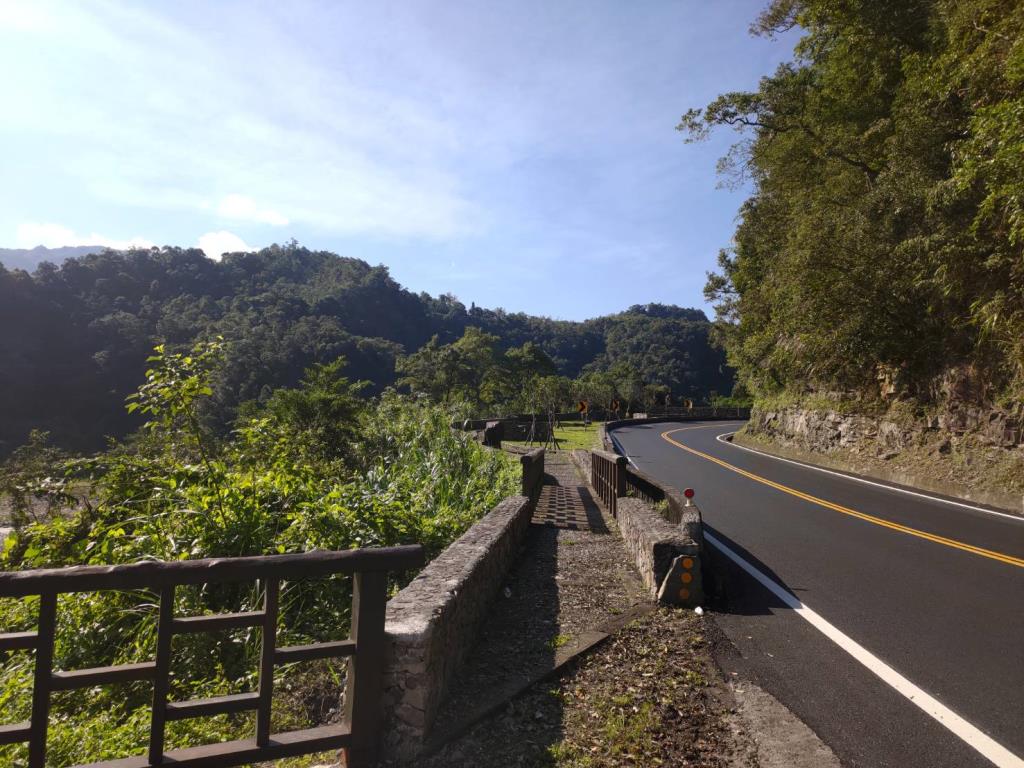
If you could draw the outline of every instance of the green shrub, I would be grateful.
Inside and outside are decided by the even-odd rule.
[[[518,492],[518,465],[501,453],[488,451],[449,428],[449,416],[441,408],[388,394],[375,404],[355,400],[337,365],[313,370],[301,388],[274,395],[270,407],[244,419],[227,439],[219,439],[202,427],[201,408],[210,391],[205,378],[215,369],[220,342],[198,346],[191,355],[171,355],[158,348],[145,384],[130,403],[149,417],[143,437],[94,457],[45,462],[19,453],[20,464],[7,472],[5,487],[19,510],[49,499],[52,511],[38,518],[21,515],[12,541],[0,557],[4,569],[255,555],[422,543],[432,558],[503,497]],[[157,596],[134,592],[72,594],[60,600],[55,658],[59,668],[70,669],[147,660],[153,657]],[[137,685],[96,689],[53,701],[50,764],[60,766],[142,752],[148,727],[149,686]],[[175,638],[171,697],[176,700],[252,690],[260,636],[256,630],[223,635],[189,635]],[[289,644],[347,636],[351,596],[348,578],[286,584],[282,596],[279,639]],[[259,609],[262,597],[253,584],[222,584],[176,590],[176,615]],[[0,657],[0,723],[29,719],[31,658],[27,653]],[[249,732],[248,718],[223,718],[186,724],[169,733],[170,747],[239,737]],[[34,628],[35,600],[1,600],[0,631]],[[22,759],[21,747],[3,747],[0,758]],[[413,574],[395,574],[394,590]],[[292,712],[292,727],[302,727],[302,717]],[[34,450],[42,457],[47,449],[38,439]],[[348,413],[348,424],[330,423]],[[299,672],[283,668],[283,678]]]

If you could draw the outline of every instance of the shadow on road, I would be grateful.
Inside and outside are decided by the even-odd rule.
[[[763,615],[791,608],[733,561],[710,543],[706,542],[704,564],[705,590],[708,608],[719,613],[743,615]],[[797,598],[795,590],[767,565],[739,544],[705,522],[704,530]]]
[[[596,501],[587,487],[580,487],[579,492],[582,499],[587,520],[591,531],[598,534],[610,534],[610,530],[606,526],[599,509]]]

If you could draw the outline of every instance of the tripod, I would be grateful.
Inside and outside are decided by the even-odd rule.
[[[544,446],[546,450],[550,446],[552,451],[558,451],[559,449],[558,440],[555,434],[556,417],[554,412],[549,412],[548,421],[548,427],[547,438]]]
[[[527,441],[527,445],[532,445],[537,442],[536,433],[536,414],[532,414],[530,426]]]

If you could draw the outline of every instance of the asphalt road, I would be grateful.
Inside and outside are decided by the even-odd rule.
[[[839,477],[746,451],[715,438],[738,428],[737,422],[641,424],[613,431],[624,453],[642,470],[679,488],[694,487],[707,532],[858,644],[1010,752],[994,762],[958,736],[870,670],[714,546],[708,547],[709,605],[717,625],[730,642],[719,644],[719,661],[728,673],[755,681],[787,705],[833,749],[845,765],[900,768],[1017,765],[1024,754],[1024,519],[998,516]],[[772,486],[673,444],[665,437],[781,487]]]

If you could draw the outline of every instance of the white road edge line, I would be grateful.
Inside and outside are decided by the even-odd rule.
[[[608,433],[611,440],[613,444],[618,450],[620,454],[626,458],[629,463],[633,465],[633,467],[639,470],[639,467],[625,451],[619,442],[616,437]]]
[[[735,435],[734,431],[720,434],[715,437],[718,442],[759,455],[805,468],[814,470],[850,480],[896,492],[901,493],[971,510],[1007,518],[1024,524],[1024,516],[1001,512],[986,508],[906,489],[880,482],[873,481],[799,461],[781,457],[722,439],[730,435]]]
[[[732,560],[799,615],[879,678],[906,698],[999,768],[1024,768],[1024,761],[924,691],[826,620],[746,561],[712,534],[705,531],[704,536],[713,546]]]

